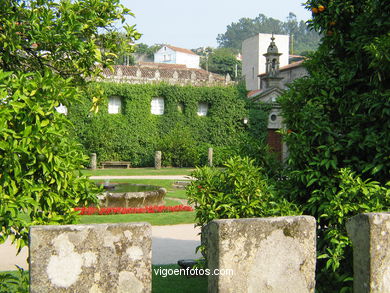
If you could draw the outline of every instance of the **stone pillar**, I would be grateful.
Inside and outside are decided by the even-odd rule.
[[[354,293],[375,293],[390,292],[390,213],[365,213],[352,217],[346,224],[347,231],[353,245],[353,269],[354,273],[353,290]]]
[[[151,292],[151,226],[147,223],[121,223],[119,224],[71,225],[59,226],[34,226],[30,228],[30,244],[29,248],[30,258],[30,293],[63,292]]]
[[[213,148],[208,148],[208,166],[212,167],[213,165]]]
[[[295,217],[285,217],[214,220],[201,230],[206,241],[208,260],[208,264],[210,271],[208,282],[208,292],[233,292],[238,293],[257,292],[261,293],[274,292],[314,292],[315,288],[316,240],[316,222],[314,218],[309,216],[299,216]],[[220,275],[212,275],[215,269],[219,269]]]
[[[97,157],[96,153],[92,153],[91,156],[91,160],[90,164],[91,164],[90,166],[92,170],[96,170],[97,168]]]
[[[161,169],[162,161],[162,155],[161,151],[156,151],[155,154],[155,169]]]

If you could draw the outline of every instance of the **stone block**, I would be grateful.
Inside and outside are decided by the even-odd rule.
[[[315,286],[316,240],[316,222],[314,218],[309,216],[298,216],[296,217],[285,217],[215,220],[211,222],[203,229],[202,233],[206,241],[208,260],[208,266],[210,270],[208,292],[238,293],[243,292],[259,293],[276,292],[314,292]],[[232,270],[233,274],[213,275],[214,269],[225,270]]]
[[[212,167],[213,165],[213,148],[208,148],[208,166]]]
[[[116,292],[151,292],[151,226],[147,223],[123,223],[119,224],[72,225],[56,226],[31,226],[30,231],[30,292],[34,293],[55,292],[87,292],[91,293]]]
[[[160,151],[156,151],[155,154],[155,169],[161,169],[162,163],[162,152]]]
[[[91,159],[90,159],[91,161],[90,166],[92,170],[96,170],[97,168],[97,155],[96,153],[92,153],[91,155]]]
[[[390,292],[390,213],[364,213],[351,218],[347,223],[346,228],[353,245],[353,265],[354,275],[353,292],[358,293],[375,293]]]

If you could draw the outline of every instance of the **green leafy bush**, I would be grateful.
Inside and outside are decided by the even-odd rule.
[[[18,266],[17,265],[18,270],[17,271],[9,272],[0,272],[0,293],[28,293],[29,291],[29,276],[28,272],[24,271],[24,269]]]
[[[197,144],[193,138],[189,128],[183,126],[178,125],[171,130],[160,139],[156,149],[162,150],[162,161],[164,166],[185,167],[193,166],[199,164],[199,160],[197,150],[196,148]]]
[[[219,169],[207,167],[197,168],[191,175],[197,179],[187,187],[187,194],[190,203],[195,204],[197,225],[202,226],[214,219],[264,217],[279,215],[289,215],[299,213],[297,207],[290,203],[282,197],[277,196],[273,186],[268,179],[264,169],[256,166],[254,160],[247,157],[242,158],[237,156],[228,160],[224,165],[224,169]]]
[[[313,194],[306,205],[306,209],[312,213],[318,215],[318,228],[317,232],[318,238],[318,260],[321,270],[317,272],[318,278],[329,281],[319,284],[318,289],[323,292],[336,292],[342,287],[344,291],[351,291],[352,285],[352,249],[351,242],[347,235],[346,228],[346,223],[348,219],[360,213],[387,211],[390,206],[390,181],[384,186],[378,182],[370,180],[363,180],[349,169],[342,169],[336,179],[339,181],[339,187],[337,192],[333,189],[323,193],[318,190],[313,192]],[[334,279],[339,281],[334,283]]]
[[[190,203],[195,205],[195,212],[196,225],[202,227],[214,219],[226,219],[294,215],[299,214],[299,208],[289,202],[283,197],[277,195],[271,182],[268,178],[264,169],[256,166],[255,160],[245,157],[236,156],[227,160],[222,170],[220,169],[208,167],[197,168],[191,175],[197,179],[187,186],[186,191]],[[203,238],[202,243],[198,248],[207,260],[207,252]]]

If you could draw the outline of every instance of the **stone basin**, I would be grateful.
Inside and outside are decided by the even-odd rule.
[[[100,203],[100,207],[127,207],[125,208],[135,207],[156,206],[164,204],[164,198],[167,192],[166,188],[162,188],[157,186],[139,184],[119,183],[111,183],[109,184],[105,184],[103,185],[105,192],[98,196]]]

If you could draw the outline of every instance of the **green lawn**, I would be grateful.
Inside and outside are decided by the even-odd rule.
[[[129,169],[104,169],[92,170],[84,169],[86,170],[81,170],[82,174],[89,176],[105,176],[103,175],[111,176],[115,175],[122,176],[126,176],[149,175],[189,175],[195,168],[164,168],[157,170],[153,168],[133,168]]]
[[[90,215],[80,216],[79,224],[84,224],[112,223],[135,222],[148,222],[152,225],[165,225],[186,224],[195,223],[195,212],[171,212],[169,213],[157,213],[133,214],[129,214],[121,215],[123,214],[115,215]]]
[[[172,270],[181,268],[177,265],[154,265],[152,269],[153,269],[152,283],[152,293],[176,293],[180,292],[191,293],[202,293],[207,292],[207,277],[189,277],[181,275],[175,275],[164,277],[160,275],[156,275],[155,269],[156,270],[160,269],[165,270],[172,269]]]

